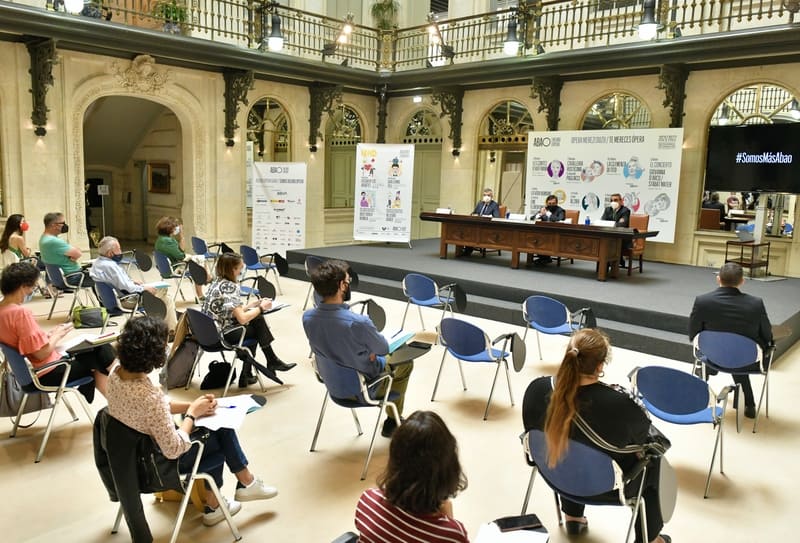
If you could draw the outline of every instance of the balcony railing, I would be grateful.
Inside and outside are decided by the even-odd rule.
[[[433,33],[430,25],[385,31],[355,24],[345,43],[338,42],[344,21],[269,2],[253,0],[95,0],[110,11],[114,22],[167,31],[267,52],[264,38],[270,34],[271,14],[279,14],[285,45],[280,54],[341,64],[365,70],[394,72],[450,63],[469,63],[504,57],[503,48],[511,19],[518,21],[518,37],[522,43],[518,55],[525,56],[545,52],[577,50],[639,40],[636,28],[643,14],[640,0],[566,0],[521,2],[523,7],[435,22],[437,29]],[[799,4],[794,0],[661,0],[656,16],[662,26],[657,39],[666,40],[693,35],[702,35],[794,23]]]

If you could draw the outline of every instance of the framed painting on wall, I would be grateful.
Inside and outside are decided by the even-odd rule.
[[[152,193],[170,193],[171,189],[170,165],[167,163],[148,163],[148,190]]]

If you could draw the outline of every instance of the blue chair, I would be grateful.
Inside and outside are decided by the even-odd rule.
[[[793,233],[793,225],[790,223],[785,223],[784,227],[783,234],[787,236],[791,236]]]
[[[445,316],[447,311],[453,316],[453,306],[455,302],[453,291],[455,284],[446,285],[440,288],[433,279],[421,274],[412,273],[406,275],[402,282],[403,293],[408,299],[400,329],[404,329],[404,325],[409,307],[412,303],[418,307],[422,329],[426,329],[425,328],[421,307],[429,307],[442,308],[442,319]]]
[[[119,295],[115,288],[109,283],[99,281],[95,281],[95,290],[101,304],[107,311],[108,317],[123,316],[125,312],[120,305],[120,302],[128,300],[135,300],[135,304],[129,312],[128,317],[130,318],[134,316],[138,310],[140,299],[140,293],[133,293],[125,295]],[[102,329],[105,330],[105,322]]]
[[[304,262],[305,272],[308,279],[309,277],[309,285],[306,298],[303,306],[303,310],[305,311],[312,293],[313,285],[310,281],[310,277],[312,272],[321,264],[325,261],[325,259],[311,255],[307,255]]]
[[[50,264],[45,264],[45,270],[51,284],[57,291],[66,293],[73,293],[73,298],[68,313],[70,317],[78,297],[78,294],[82,291],[87,293],[86,305],[92,305],[92,301],[88,297],[93,291],[91,286],[83,286],[84,276],[82,271],[72,273],[65,275],[63,271],[58,265]],[[53,300],[47,320],[51,318],[56,304],[58,300],[58,292],[53,294]],[[79,278],[77,285],[68,284],[67,280],[74,277]]]
[[[280,294],[283,294],[280,285],[278,268],[275,262],[275,254],[259,256],[254,248],[247,245],[240,245],[240,252],[247,271],[254,271],[258,276],[263,270],[265,277],[268,271],[274,272],[277,287]],[[268,259],[265,263],[264,259]]]
[[[461,361],[496,364],[496,370],[484,414],[483,420],[487,419],[490,405],[498,376],[501,366],[504,367],[507,381],[511,405],[515,405],[510,381],[508,363],[507,359],[511,354],[507,349],[514,334],[507,334],[499,337],[493,341],[478,327],[465,321],[453,318],[445,318],[441,321],[439,330],[442,344],[446,348],[443,354],[431,399],[434,402],[446,354],[450,353],[457,360],[462,381],[463,391],[467,390]],[[502,349],[495,349],[494,345],[503,340]],[[520,361],[515,361],[519,363],[518,367],[522,367]]]
[[[342,365],[315,352],[314,363],[318,379],[325,385],[326,391],[310,450],[314,452],[329,397],[337,405],[351,410],[359,437],[363,432],[355,410],[359,408],[373,407],[378,408],[378,412],[368,452],[360,478],[364,481],[373,451],[375,439],[382,416],[388,407],[396,421],[400,419],[396,406],[393,402],[399,395],[390,391],[393,379],[391,375],[386,373],[369,382],[356,370]],[[386,384],[385,392],[382,397],[375,397],[375,390],[384,380]]]
[[[646,505],[642,493],[648,465],[652,458],[643,447],[638,447],[643,457],[629,472],[624,472],[608,453],[634,453],[632,446],[623,450],[604,445],[595,447],[570,439],[565,455],[553,469],[547,465],[547,447],[544,432],[537,430],[531,430],[523,436],[523,446],[530,462],[533,466],[521,514],[525,514],[537,470],[554,492],[559,525],[563,524],[560,502],[561,495],[577,503],[588,505],[627,505],[632,511],[625,541],[628,541],[635,522],[638,516],[640,522],[644,541],[649,541],[645,517]],[[641,480],[636,497],[627,498],[624,491],[626,486],[637,478],[641,473]]]
[[[208,260],[215,260],[218,258],[221,248],[221,243],[207,244],[205,240],[199,237],[191,236],[191,243],[192,249],[195,254],[204,256]],[[209,250],[213,248],[217,248],[214,253]]]
[[[181,285],[184,278],[188,278],[191,283],[192,277],[187,273],[188,268],[185,262],[180,262],[172,264],[167,256],[158,251],[154,251],[154,258],[156,267],[163,279],[171,279],[176,280],[176,291],[173,295],[173,302],[176,298],[179,292],[182,298],[185,302],[185,297],[181,289]]]
[[[704,493],[704,498],[708,497],[711,478],[718,448],[720,459],[720,473],[724,475],[723,466],[723,423],[729,394],[734,390],[733,386],[725,386],[719,394],[715,394],[704,380],[691,374],[670,368],[657,366],[635,368],[629,375],[634,391],[651,414],[664,421],[677,425],[711,424],[717,431]]]
[[[241,347],[248,347],[256,343],[256,339],[245,339],[245,326],[239,326],[232,327],[223,332],[219,331],[213,317],[198,310],[189,308],[186,312],[192,334],[200,347],[190,373],[190,377],[185,386],[187,391],[203,352],[218,352],[226,363],[225,351],[233,351]],[[239,341],[234,345],[226,341],[223,334],[239,330],[241,334]],[[222,395],[222,397],[227,395],[235,369],[235,360],[231,366]],[[262,392],[265,391],[260,375],[256,370],[255,374],[258,379]]]
[[[694,346],[695,368],[702,365],[704,378],[707,368],[734,375],[762,375],[764,379],[760,394],[753,426],[753,433],[756,433],[762,403],[766,400],[765,405],[765,414],[769,418],[769,372],[775,348],[770,348],[765,355],[758,343],[751,339],[734,333],[707,330],[703,330],[694,337]],[[739,420],[737,416],[737,432],[739,429]],[[743,402],[743,398],[738,398]]]
[[[89,419],[91,422],[93,417],[85,400],[77,388],[90,383],[94,380],[89,376],[71,380],[69,378],[71,358],[62,358],[38,369],[66,366],[61,383],[57,386],[40,384],[36,371],[17,350],[0,342],[0,348],[13,374],[24,393],[17,415],[14,420],[12,432],[9,437],[15,437],[28,397],[32,394],[43,394],[56,393],[47,425],[39,450],[35,459],[35,464],[41,460],[51,432],[56,412],[62,400],[62,398],[74,422],[79,419],[67,400],[65,393],[74,393]]]
[[[523,337],[524,342],[529,328],[533,328],[536,332],[537,344],[540,360],[542,360],[542,354],[539,333],[551,335],[569,334],[580,328],[580,324],[572,322],[570,310],[562,302],[546,296],[530,296],[522,303],[523,317],[526,323],[526,328]]]

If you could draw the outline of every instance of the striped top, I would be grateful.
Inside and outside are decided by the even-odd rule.
[[[469,543],[467,533],[462,523],[441,513],[419,516],[408,513],[388,502],[380,489],[372,488],[363,492],[356,507],[355,524],[360,533],[359,543]]]

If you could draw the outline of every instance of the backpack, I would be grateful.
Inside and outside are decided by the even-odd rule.
[[[192,370],[200,348],[196,340],[190,336],[187,315],[184,313],[179,320],[176,328],[175,339],[161,375],[162,384],[166,389],[170,389],[185,386],[191,379]]]

